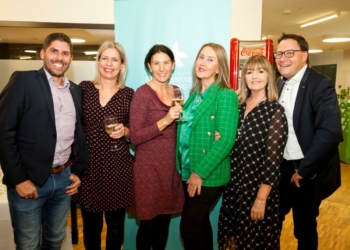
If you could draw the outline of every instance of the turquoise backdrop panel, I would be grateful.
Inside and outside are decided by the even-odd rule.
[[[147,73],[144,66],[144,58],[151,47],[156,44],[163,44],[169,47],[175,53],[176,67],[169,83],[182,87],[185,91],[187,97],[192,85],[192,68],[197,54],[201,46],[206,43],[211,42],[218,43],[225,47],[226,51],[229,56],[231,0],[222,0],[218,1],[206,0],[114,0],[115,24],[115,40],[123,45],[126,51],[128,62],[128,72],[126,81],[126,85],[136,90],[139,86],[148,82],[151,78]],[[125,231],[124,250],[133,250],[137,248],[135,244],[138,221],[134,218],[132,214],[127,214],[125,225]],[[181,250],[183,247],[179,231],[180,213],[173,216],[170,227],[167,246],[166,250]],[[211,221],[213,229],[214,239],[214,249],[218,249],[216,240],[218,217],[221,200],[213,207],[211,215]]]

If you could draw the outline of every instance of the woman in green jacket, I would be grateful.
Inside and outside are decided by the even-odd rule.
[[[186,249],[191,250],[198,249],[202,250],[213,250],[213,241],[212,230],[209,218],[210,208],[221,194],[223,187],[230,179],[230,159],[229,155],[235,141],[238,118],[238,97],[230,87],[227,55],[224,48],[220,44],[209,43],[202,46],[197,56],[193,69],[194,86],[191,91],[188,99],[183,107],[183,117],[185,121],[179,122],[177,134],[177,148],[176,161],[177,169],[182,176],[186,200],[184,206],[180,226],[181,235]],[[215,131],[220,131],[220,140],[215,141]]]

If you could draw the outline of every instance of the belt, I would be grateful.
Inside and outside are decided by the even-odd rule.
[[[69,160],[67,162],[62,165],[59,165],[55,167],[51,168],[50,172],[51,174],[55,174],[60,173],[68,167],[71,166],[72,162],[73,161]]]

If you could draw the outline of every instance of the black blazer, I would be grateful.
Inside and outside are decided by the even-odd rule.
[[[305,178],[310,178],[314,180],[316,194],[316,198],[320,200],[325,199],[335,191],[341,184],[340,162],[338,148],[339,143],[343,140],[341,124],[340,111],[334,85],[330,79],[323,75],[308,67],[305,72],[299,86],[293,113],[293,124],[296,135],[304,156],[299,166],[298,173]],[[277,82],[277,86],[281,94],[284,84],[280,78]]]
[[[18,184],[29,179],[38,186],[42,186],[48,178],[52,166],[56,142],[56,132],[53,101],[49,84],[43,68],[38,71],[19,71],[13,73],[8,83],[0,94],[0,161],[4,174],[3,182],[10,188],[14,187]],[[82,127],[82,89],[71,81],[70,86],[70,91],[75,105],[77,118],[74,142],[72,146],[72,153],[70,158],[73,162],[71,169],[73,173],[80,175],[87,164],[89,159],[85,136]]]

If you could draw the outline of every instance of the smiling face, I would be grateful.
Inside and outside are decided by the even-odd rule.
[[[215,52],[211,47],[207,46],[200,51],[196,61],[195,68],[196,75],[202,82],[203,83],[205,82],[209,84],[213,83],[215,80],[215,75],[219,73],[219,69],[218,58]]]
[[[98,69],[101,75],[101,79],[113,80],[117,81],[118,76],[121,70],[124,66],[121,59],[120,54],[115,48],[107,48],[102,52],[100,57],[98,61]]]
[[[149,64],[148,62],[148,66],[153,76],[153,80],[159,83],[166,83],[168,82],[170,78],[175,65],[175,64],[167,54],[162,52],[159,52],[154,54],[151,58],[151,60]]]
[[[245,74],[245,81],[249,90],[252,92],[256,92],[265,91],[267,84],[268,84],[269,76],[268,72],[265,70],[259,65],[257,66],[259,67],[249,68],[248,68]]]
[[[306,51],[296,51],[293,57],[289,58],[285,57],[285,55],[278,59],[275,59],[277,67],[281,75],[289,80],[293,77],[307,64],[307,60],[308,54]],[[282,40],[278,45],[277,52],[283,52],[289,50],[299,50],[301,49],[296,40],[292,39],[285,39],[287,40]]]
[[[56,83],[60,82],[63,77],[65,72],[68,70],[73,57],[72,57],[69,44],[58,40],[54,40],[46,49],[46,50],[42,49],[40,53],[41,60],[42,58],[44,62],[44,67],[50,74],[54,79]]]

